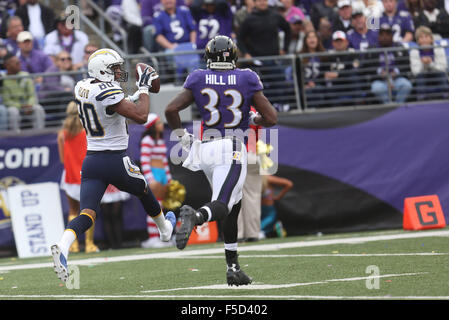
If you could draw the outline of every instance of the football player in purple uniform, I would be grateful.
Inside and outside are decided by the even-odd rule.
[[[222,220],[228,285],[247,285],[253,280],[240,269],[237,254],[237,220],[240,209],[243,185],[246,177],[247,161],[247,148],[238,133],[247,131],[250,124],[270,127],[276,124],[277,120],[276,110],[262,92],[263,86],[257,74],[251,70],[236,68],[237,52],[236,46],[228,36],[215,36],[206,46],[205,53],[207,69],[197,69],[189,75],[184,84],[184,89],[168,104],[165,113],[168,124],[177,133],[183,148],[189,150],[189,155],[183,165],[192,170],[203,170],[212,188],[212,200],[196,210],[185,204],[180,210],[181,225],[176,235],[176,246],[181,250],[186,246],[193,228],[208,221]],[[203,122],[204,130],[201,143],[198,139],[193,143],[193,135],[182,129],[179,112],[193,103],[197,103]],[[196,168],[186,166],[187,161],[193,155],[200,156]],[[251,104],[258,112],[250,112]]]

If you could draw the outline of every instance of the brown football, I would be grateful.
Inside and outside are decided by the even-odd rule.
[[[137,81],[139,77],[138,72],[139,67],[142,72],[145,70],[145,68],[149,67],[151,71],[155,70],[153,67],[147,64],[143,63],[137,63],[135,73],[136,79]],[[156,79],[154,79],[151,84],[151,88],[148,90],[153,93],[158,93],[160,89],[160,79],[158,78]]]

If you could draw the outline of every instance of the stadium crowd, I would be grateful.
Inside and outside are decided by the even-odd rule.
[[[449,1],[445,0],[96,0],[108,16],[122,26],[128,33],[127,41],[129,53],[137,53],[142,46],[151,53],[203,50],[208,40],[219,34],[230,36],[236,41],[241,60],[290,54],[303,54],[296,64],[296,70],[287,69],[278,59],[268,59],[247,64],[258,72],[272,92],[266,95],[274,101],[282,92],[283,81],[295,73],[301,88],[301,102],[312,108],[364,103],[371,98],[376,103],[399,102],[432,98],[448,98],[448,57],[445,48],[429,48],[425,46],[444,45],[449,38]],[[67,28],[65,15],[58,13],[38,0],[0,0],[0,69],[3,74],[22,76],[35,73],[85,70],[87,58],[99,46],[90,42],[87,34],[80,30]],[[24,125],[22,115],[29,115],[29,125],[39,128],[43,126],[42,111],[51,116],[52,110],[49,106],[64,98],[68,102],[77,77],[69,74],[45,77],[33,77],[34,87],[29,82],[10,79],[1,83],[0,130],[17,130]],[[82,0],[84,13],[94,21],[97,14]],[[202,67],[202,60],[198,59],[187,71],[195,67]],[[114,42],[124,41],[117,32],[113,36]],[[17,58],[21,66],[17,70]]]

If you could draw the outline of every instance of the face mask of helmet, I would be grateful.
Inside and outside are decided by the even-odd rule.
[[[114,77],[115,81],[122,82],[127,82],[128,78],[128,72],[124,69],[122,64],[114,64],[109,66],[108,65],[108,70],[111,70],[111,73],[109,73],[114,75]]]

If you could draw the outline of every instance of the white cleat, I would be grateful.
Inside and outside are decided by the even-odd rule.
[[[166,231],[164,232],[160,231],[160,240],[164,242],[167,242],[171,240],[172,233],[175,225],[176,225],[176,218],[173,212],[170,211],[166,214],[165,219],[166,219],[165,222]]]
[[[57,244],[51,246],[51,253],[53,257],[54,266],[54,270],[58,277],[58,278],[64,282],[66,282],[69,276],[66,257],[62,254],[61,250]]]

